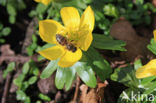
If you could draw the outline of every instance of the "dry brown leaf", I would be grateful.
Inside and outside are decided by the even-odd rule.
[[[56,89],[54,82],[54,75],[53,75],[48,78],[44,79],[40,79],[37,83],[37,85],[41,93],[46,94],[50,93],[48,92],[56,93],[57,90]]]
[[[15,55],[14,50],[13,52],[10,48],[10,45],[8,44],[4,44],[6,45],[2,45],[0,49],[1,55],[4,56],[11,56]]]
[[[97,97],[95,89],[90,89],[88,93],[87,90],[88,92],[88,86],[87,86],[83,84],[80,86],[81,94],[79,103],[98,103],[97,98],[95,97]]]

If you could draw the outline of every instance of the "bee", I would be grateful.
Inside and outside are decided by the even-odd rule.
[[[75,44],[73,44],[67,40],[67,38],[59,34],[56,34],[56,39],[59,44],[66,47],[66,49],[70,51],[74,52],[78,49],[73,45]]]
[[[56,39],[59,44],[63,46],[67,44],[67,38],[59,34],[56,34]]]

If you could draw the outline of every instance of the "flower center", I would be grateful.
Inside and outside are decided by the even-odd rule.
[[[82,26],[84,27],[77,28],[79,27],[75,28],[77,27],[73,28],[67,28],[62,30],[57,34],[56,35],[56,39],[59,44],[65,47],[65,49],[70,50],[68,51],[76,52],[77,48],[79,48],[81,46],[82,42],[81,40],[85,40],[86,39],[86,35],[89,33],[88,28],[88,26],[86,25]]]

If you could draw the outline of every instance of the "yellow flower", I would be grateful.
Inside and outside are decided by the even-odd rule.
[[[44,5],[48,5],[51,1],[52,0],[34,0],[34,1],[43,3]]]
[[[156,43],[156,30],[153,31],[154,36],[154,40]]]
[[[138,69],[137,69],[136,73],[136,77],[139,78],[143,78],[151,76],[155,76],[156,74],[156,59],[154,59],[152,60],[145,65]]]
[[[52,44],[56,44],[56,46],[40,51],[39,52],[41,55],[50,60],[55,60],[59,58],[58,65],[61,67],[69,67],[71,66],[81,59],[82,55],[82,51],[80,50],[87,51],[90,46],[93,39],[92,34],[92,33],[94,26],[95,19],[94,17],[94,13],[91,8],[92,7],[88,6],[82,15],[81,19],[77,9],[72,7],[66,7],[62,8],[60,12],[62,20],[64,24],[64,26],[62,26],[59,22],[52,20],[44,20],[39,22],[39,33],[41,38],[45,41]],[[62,36],[63,37],[67,39],[67,41],[64,45],[60,44],[58,40],[55,38],[57,38],[56,35]],[[72,44],[72,45],[77,48],[74,50],[70,50],[67,46],[67,44]],[[72,49],[74,48],[72,47],[71,47]]]

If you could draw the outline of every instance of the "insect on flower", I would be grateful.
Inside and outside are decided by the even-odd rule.
[[[67,44],[67,38],[59,34],[56,34],[56,39],[59,44],[63,46]]]
[[[73,44],[67,40],[67,38],[59,34],[56,34],[56,39],[59,44],[63,46],[66,46],[66,49],[70,51],[74,52],[78,49],[73,45],[75,44]]]

